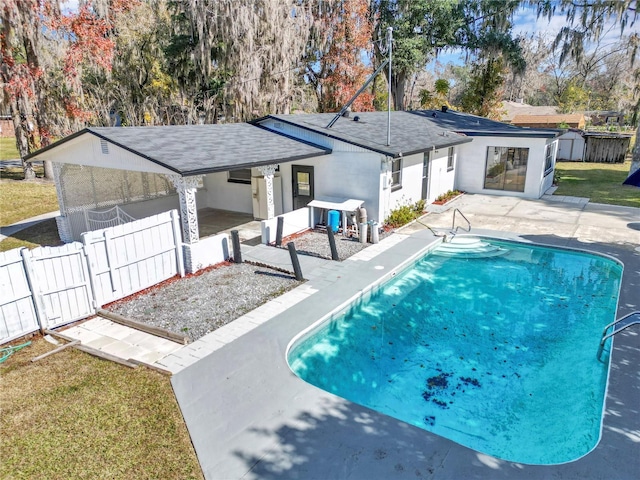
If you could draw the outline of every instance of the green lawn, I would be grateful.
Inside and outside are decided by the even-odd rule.
[[[640,188],[621,184],[627,178],[630,167],[630,161],[623,163],[613,164],[573,162],[557,162],[556,167],[556,175],[558,188],[553,195],[561,195],[583,197],[589,198],[591,202],[636,207],[640,208]]]
[[[13,479],[202,479],[202,474],[168,377],[143,367],[133,369],[100,359],[70,348],[34,363],[29,360],[55,347],[38,337],[31,345],[15,353],[0,365],[0,452],[0,478]]]
[[[0,160],[8,160],[19,159],[20,156],[17,150],[15,137],[0,137]]]
[[[24,219],[57,210],[59,209],[55,186],[53,182],[40,180],[31,182],[31,181],[5,179],[4,176],[0,181],[0,225],[6,226]]]
[[[22,181],[22,169],[18,167],[0,168],[0,225],[5,226],[28,218],[59,209],[55,186],[52,182],[39,179],[34,181]],[[52,219],[22,230],[0,242],[0,251],[5,251],[20,247],[34,248],[41,245],[47,245],[52,246],[60,244],[55,220]],[[36,173],[42,175],[42,166],[36,168]]]

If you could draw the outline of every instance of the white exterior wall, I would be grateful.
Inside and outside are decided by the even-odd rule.
[[[227,172],[219,172],[205,175],[204,180],[204,190],[199,190],[197,200],[198,208],[203,208],[207,207],[245,213],[253,213],[251,184],[228,182],[228,176]]]
[[[556,139],[538,138],[508,137],[486,137],[476,136],[471,143],[464,144],[459,146],[458,163],[456,170],[456,188],[470,193],[478,193],[494,195],[502,195],[529,198],[540,198],[545,191],[551,186],[553,179],[553,169],[546,176],[544,175],[545,149],[547,143],[553,143]],[[524,192],[519,192],[503,190],[485,189],[484,184],[487,153],[487,147],[502,147],[529,148],[528,161]]]
[[[585,143],[585,138],[578,132],[570,131],[558,137],[558,148],[557,159],[560,161],[582,161],[584,157]]]
[[[332,154],[308,159],[300,160],[280,165],[280,174],[282,175],[283,205],[284,213],[293,210],[293,189],[291,169],[293,165],[314,166],[314,198],[326,197],[349,198],[363,200],[369,220],[376,220],[381,222],[384,217],[384,213],[381,200],[382,185],[381,174],[384,157],[383,155],[288,124],[269,119],[261,124],[272,129],[315,144],[327,147],[332,149]]]
[[[390,191],[390,200],[388,208],[384,213],[383,219],[377,221],[382,222],[389,215],[390,211],[400,206],[407,204],[412,204],[420,200],[422,191],[422,183],[423,153],[402,157],[402,164],[401,188]],[[391,162],[388,163],[390,169]]]
[[[103,153],[101,139],[90,133],[86,133],[55,148],[42,153],[37,156],[37,160],[50,160],[54,162],[82,165],[95,167],[154,173],[175,174],[177,173],[117,146],[107,142],[106,153]]]
[[[440,195],[455,189],[456,170],[458,167],[458,151],[459,147],[454,147],[454,168],[449,172],[447,168],[448,156],[448,148],[444,148],[432,151],[429,168],[429,186],[427,199],[427,203],[431,203]]]

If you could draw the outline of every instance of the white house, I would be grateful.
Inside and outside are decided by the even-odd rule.
[[[61,214],[58,223],[61,239],[72,242],[84,231],[101,227],[114,216],[100,217],[106,211],[137,218],[180,207],[183,239],[187,246],[197,244],[200,236],[197,213],[199,209],[238,212],[251,218],[271,219],[280,214],[300,210],[314,200],[331,200],[337,205],[364,205],[369,219],[382,223],[396,206],[424,199],[429,203],[439,195],[455,188],[469,192],[539,198],[551,185],[557,147],[556,131],[522,128],[444,109],[439,111],[392,112],[388,131],[388,112],[364,112],[341,117],[330,127],[334,114],[269,115],[251,123],[187,126],[87,128],[32,154],[27,158],[53,161]]]
[[[335,114],[312,114],[272,115],[259,119],[255,123],[280,133],[331,149],[331,154],[321,158],[308,158],[303,162],[292,163],[282,169],[284,210],[295,209],[295,185],[296,165],[304,165],[312,176],[312,189],[316,197],[360,198],[364,200],[370,218],[382,223],[392,210],[400,204],[424,199],[429,203],[443,193],[455,188],[466,192],[539,198],[552,186],[558,132],[554,130],[522,128],[443,108],[439,111],[429,110],[391,113],[390,140],[387,145],[387,112],[352,113],[328,127]]]

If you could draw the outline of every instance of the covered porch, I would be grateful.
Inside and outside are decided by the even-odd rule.
[[[247,123],[237,124],[184,126],[87,128],[30,155],[28,159],[49,160],[53,162],[61,214],[57,223],[64,242],[78,240],[82,232],[94,229],[87,212],[99,217],[105,211],[113,209],[119,215],[136,219],[178,208],[182,225],[182,240],[187,246],[197,244],[201,238],[238,229],[243,241],[253,241],[260,236],[259,222],[253,222],[256,217],[270,219],[276,216],[274,198],[280,189],[278,166],[284,163],[326,155],[331,150],[304,142]],[[256,215],[256,198],[261,206],[260,215]]]
[[[211,208],[206,207],[197,211],[199,231],[199,236],[203,238],[219,234],[229,234],[233,229],[238,231],[241,243],[249,245],[256,245],[261,243],[261,224],[260,220],[255,220],[251,214]]]

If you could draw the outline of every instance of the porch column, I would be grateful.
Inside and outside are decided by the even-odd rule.
[[[273,164],[262,166],[257,167],[265,179],[267,193],[267,219],[271,219],[275,217],[274,195],[273,190],[273,180],[277,165]]]
[[[196,194],[197,189],[203,176],[202,175],[196,176],[183,177],[179,175],[166,175],[176,189],[179,195],[181,214],[181,219],[183,235],[183,241],[188,244],[198,243],[199,239],[199,232],[197,215]]]

